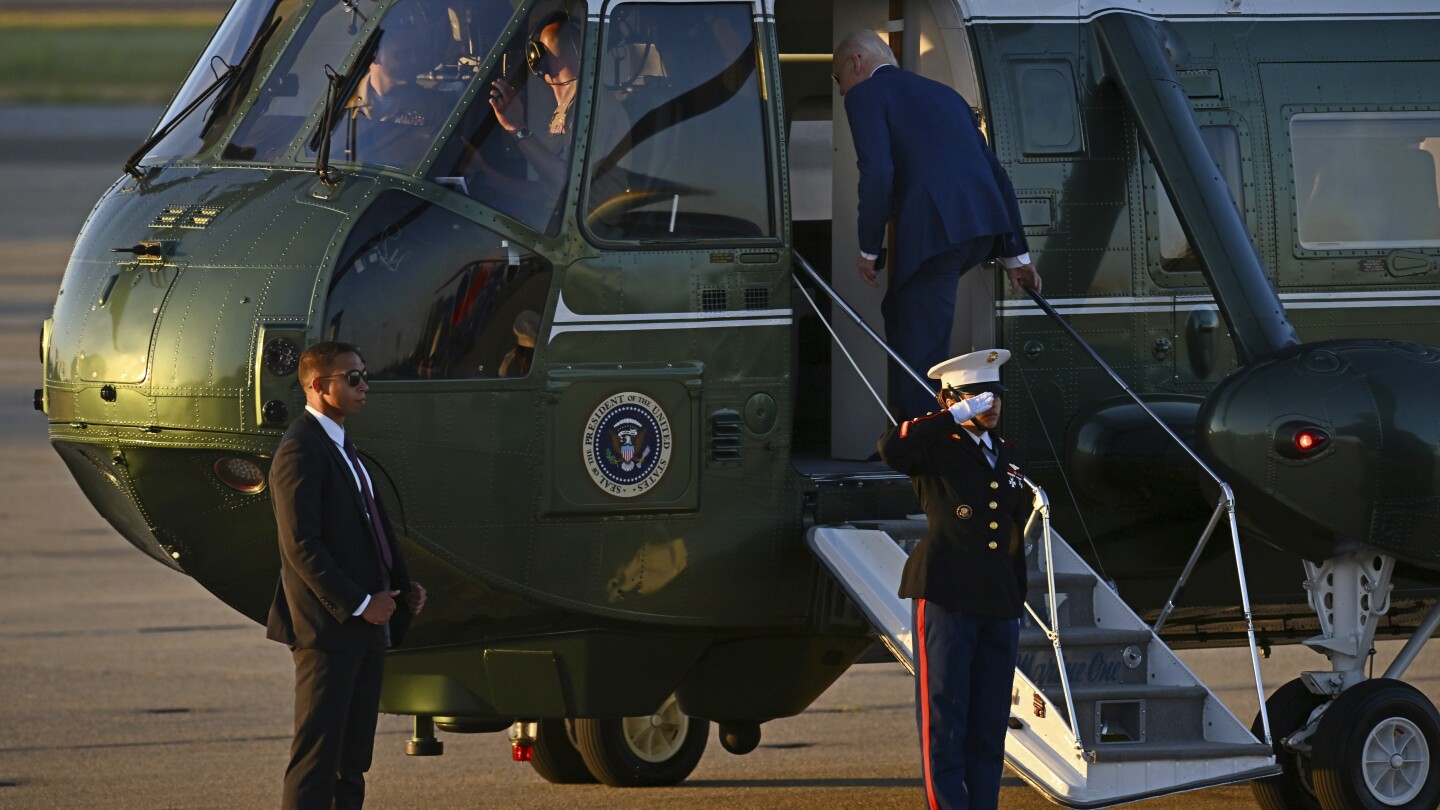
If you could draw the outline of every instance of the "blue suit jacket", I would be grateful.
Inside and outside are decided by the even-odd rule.
[[[996,256],[1011,257],[1029,252],[1011,181],[978,129],[978,123],[967,101],[950,87],[892,66],[884,66],[845,94],[845,106],[857,153],[859,170],[859,243],[861,251],[877,255],[882,244],[887,220],[895,222],[897,260],[892,267],[894,288],[904,283],[926,259],[964,242],[983,237],[997,238]]]

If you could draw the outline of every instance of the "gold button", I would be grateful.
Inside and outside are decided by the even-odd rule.
[[[998,529],[998,523],[993,521],[988,525],[990,529],[994,530]]]
[[[998,543],[992,540],[987,546],[992,550],[998,549]]]
[[[991,483],[990,481],[990,488],[994,489],[998,489],[1000,484],[996,481],[992,481]]]
[[[997,502],[993,501],[989,502],[989,508],[993,509],[997,509],[999,507],[998,506]]]

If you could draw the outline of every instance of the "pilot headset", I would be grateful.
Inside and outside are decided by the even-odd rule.
[[[568,13],[556,11],[547,16],[532,27],[526,43],[526,65],[532,73],[543,80],[545,79],[545,59],[548,51],[540,40],[540,34],[547,27],[559,23],[563,25],[560,37],[568,42],[575,64],[579,66],[581,59],[579,43],[581,36],[578,23]],[[573,78],[564,82],[546,82],[556,86],[569,84],[577,80]]]

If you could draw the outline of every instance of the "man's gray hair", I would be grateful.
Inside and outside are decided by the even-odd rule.
[[[837,60],[855,54],[859,54],[865,66],[873,69],[881,64],[898,65],[898,61],[888,44],[874,30],[863,29],[853,31],[845,36],[835,48],[834,58]]]

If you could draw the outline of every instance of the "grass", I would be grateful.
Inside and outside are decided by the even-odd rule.
[[[212,11],[134,11],[94,12],[68,11],[0,11],[0,103],[107,103],[154,104],[167,102],[179,87],[208,42],[223,15]]]

